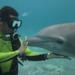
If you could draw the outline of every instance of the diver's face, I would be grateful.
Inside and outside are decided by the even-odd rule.
[[[18,17],[17,16],[9,15],[9,17],[5,24],[6,25],[2,25],[5,26],[4,30],[6,33],[10,33],[11,34],[17,31],[17,30],[21,25],[22,21],[18,19]]]
[[[15,32],[14,31],[8,27],[7,23],[3,21],[0,21],[0,32],[4,34],[7,34]]]
[[[11,34],[15,32],[12,28],[11,29],[7,23],[4,23],[3,28],[3,32],[7,34]],[[14,17],[16,16],[10,15],[10,19],[16,18]]]
[[[8,34],[14,33],[13,29],[9,28],[9,26],[5,23],[4,23],[3,27],[2,30],[3,28],[3,33]]]

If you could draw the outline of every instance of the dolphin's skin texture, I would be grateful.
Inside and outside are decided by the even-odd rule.
[[[39,47],[52,51],[60,54],[64,54],[65,55],[74,57],[75,55],[75,23],[66,23],[64,24],[59,24],[50,26],[45,28],[38,32],[35,36],[28,38],[29,45],[28,43],[29,46]]]

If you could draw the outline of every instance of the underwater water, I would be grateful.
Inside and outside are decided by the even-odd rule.
[[[29,36],[28,37],[36,35],[37,32],[41,29],[50,25],[62,23],[68,23],[75,22],[75,0],[0,0],[0,7],[2,7],[6,5],[14,7],[19,13],[19,17],[22,21],[22,25],[20,29],[18,29],[18,33],[21,34],[22,37],[20,38],[24,38],[25,36]],[[36,62],[30,61],[25,61],[23,62],[24,66],[21,66],[19,63],[19,70],[18,74],[21,75],[75,75],[75,58],[74,58],[70,61],[71,60],[61,59],[54,59],[43,61],[34,61]],[[44,51],[46,50],[42,50],[38,49],[38,51],[46,52]]]

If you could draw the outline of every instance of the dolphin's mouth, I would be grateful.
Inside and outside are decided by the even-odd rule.
[[[53,42],[45,41],[41,41],[43,40],[39,41],[29,41],[28,46],[33,47],[40,48],[38,49],[42,48],[48,51],[50,51],[60,53],[59,51],[61,50],[62,46],[61,44],[56,43],[52,41]]]

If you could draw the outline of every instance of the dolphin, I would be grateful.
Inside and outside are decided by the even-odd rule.
[[[51,25],[40,30],[37,34],[33,36],[28,38],[28,46],[35,47],[43,48],[50,51],[60,54],[69,56],[74,57],[75,57],[75,23],[63,23],[65,24],[61,24]]]

